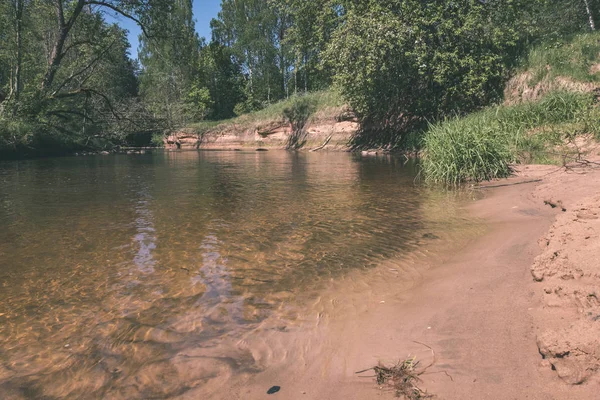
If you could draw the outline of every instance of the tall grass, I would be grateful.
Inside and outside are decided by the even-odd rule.
[[[470,180],[478,181],[487,180],[497,177],[507,177],[511,171],[509,165],[512,157],[508,137],[499,133],[497,119],[488,113],[477,113],[464,118],[457,118],[430,126],[425,136],[424,143],[425,150],[422,166],[426,181],[438,183],[455,184]]]
[[[424,138],[423,172],[427,181],[440,183],[455,184],[466,181],[480,181],[506,177],[511,173],[510,165],[515,162],[528,161],[543,161],[548,149],[561,141],[563,135],[574,133],[577,125],[583,131],[593,131],[598,124],[596,120],[597,111],[593,106],[594,97],[590,94],[567,92],[554,92],[538,102],[528,102],[510,106],[501,106],[484,110],[462,118],[453,118],[430,126]]]

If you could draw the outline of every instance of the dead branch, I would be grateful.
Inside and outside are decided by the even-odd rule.
[[[320,150],[327,146],[327,145],[330,141],[331,140],[333,135],[329,135],[325,141],[322,145],[314,149],[310,150],[311,152],[315,152]]]

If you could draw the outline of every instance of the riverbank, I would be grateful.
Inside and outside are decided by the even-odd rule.
[[[270,120],[260,124],[242,125],[233,123],[216,127],[204,132],[190,128],[180,130],[166,137],[163,144],[166,149],[193,149],[216,150],[250,150],[259,149],[282,150],[286,149],[289,139],[291,129],[289,123],[278,120]],[[354,120],[340,121],[334,115],[310,122],[306,125],[307,136],[303,150],[344,151],[349,151],[351,138],[358,131],[359,123]]]
[[[201,121],[180,129],[165,137],[160,137],[155,141],[168,149],[207,149],[212,150],[287,149],[292,131],[292,125],[287,115],[290,109],[301,115],[303,134],[301,150],[325,150],[346,151],[350,149],[350,142],[359,129],[359,123],[355,115],[346,104],[339,93],[334,90],[307,93],[301,96],[293,96],[288,99],[274,103],[260,110],[222,121]],[[302,101],[307,109],[302,111]]]
[[[598,203],[600,169],[589,166],[574,165],[567,169],[550,166],[523,166],[513,178],[488,185],[485,198],[469,206],[470,214],[485,221],[486,233],[461,246],[449,250],[426,268],[413,269],[413,285],[395,285],[387,264],[361,282],[363,289],[360,293],[345,290],[341,283],[319,298],[324,310],[315,316],[310,332],[281,331],[274,327],[264,336],[243,338],[237,347],[251,350],[254,359],[265,368],[249,372],[228,388],[204,387],[210,398],[261,399],[271,386],[281,386],[277,397],[289,399],[347,399],[394,398],[393,393],[378,389],[369,373],[360,376],[354,373],[382,362],[390,363],[415,355],[426,366],[432,359],[431,351],[415,341],[431,346],[435,354],[435,363],[422,377],[421,388],[444,399],[596,399],[598,333],[595,323],[597,303],[586,294],[598,289],[593,261],[597,257],[598,229],[594,226]],[[565,273],[568,259],[578,264],[571,275]],[[560,257],[548,257],[549,252],[558,253]],[[196,392],[192,391],[183,398],[192,398]]]

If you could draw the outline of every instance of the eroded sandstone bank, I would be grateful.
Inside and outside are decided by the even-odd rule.
[[[202,133],[197,132],[193,129],[184,129],[165,138],[164,143],[166,148],[175,149],[179,148],[198,149],[230,150],[241,149],[286,149],[290,135],[291,128],[289,124],[279,121],[265,123],[261,125],[245,125],[231,124],[220,126]],[[357,132],[359,125],[357,121],[353,120],[338,121],[334,119],[309,123],[306,128],[306,142],[302,149],[313,150],[318,148],[322,150],[349,150],[349,143],[353,135]]]

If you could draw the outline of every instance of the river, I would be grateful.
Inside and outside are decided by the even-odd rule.
[[[346,153],[236,152],[155,152],[150,154],[73,157],[7,162],[0,162],[0,399],[53,398],[174,398],[217,378],[221,381],[269,367],[251,351],[244,351],[247,335],[259,336],[268,327],[279,332],[302,331],[306,315],[316,312],[314,299],[353,273],[367,275],[382,265],[403,280],[403,273],[431,255],[432,249],[450,246],[458,239],[472,234],[476,223],[463,214],[461,207],[475,196],[469,192],[436,190],[415,183],[418,169],[414,162],[392,157],[362,157]],[[346,290],[364,291],[364,284],[352,278]]]

